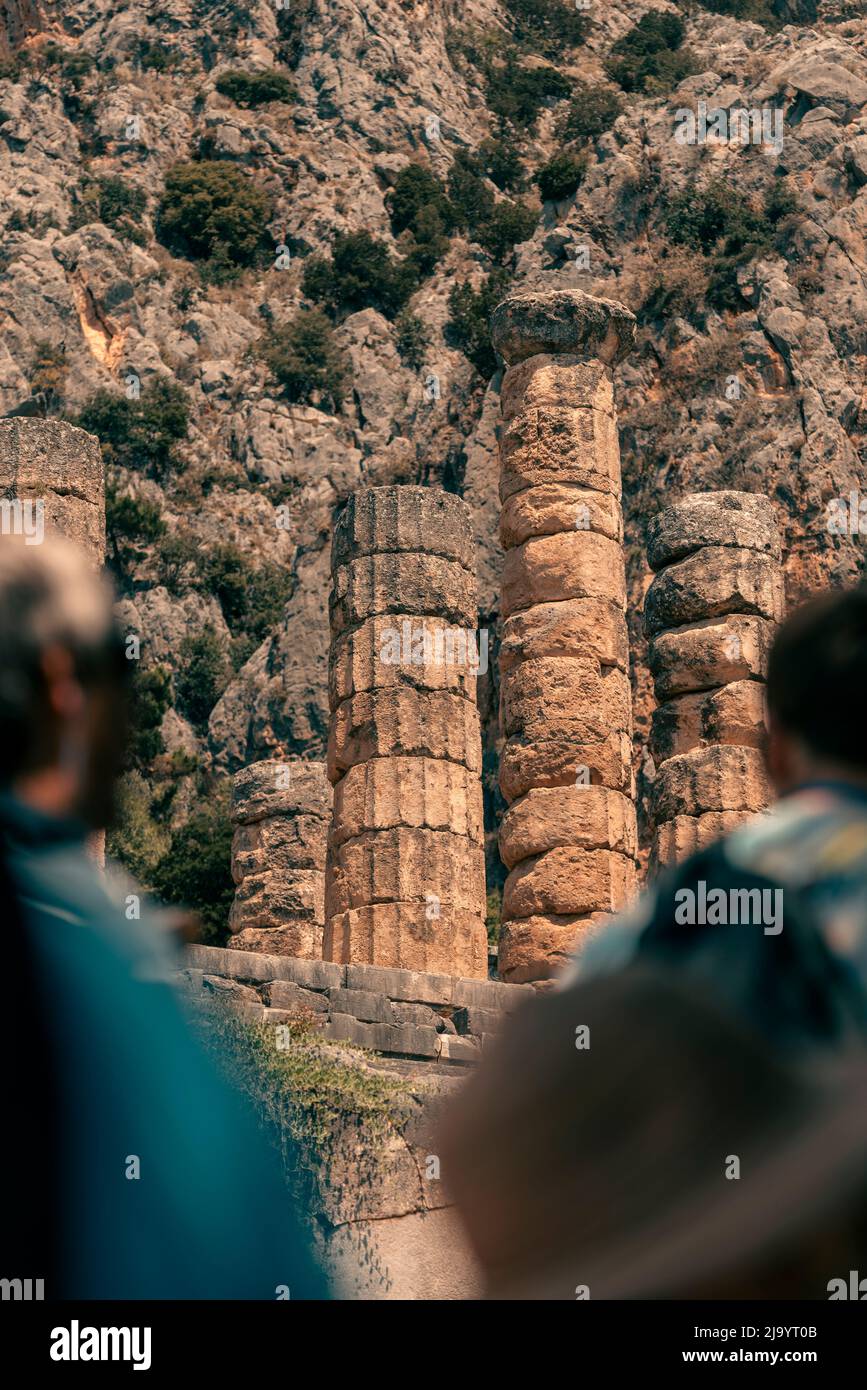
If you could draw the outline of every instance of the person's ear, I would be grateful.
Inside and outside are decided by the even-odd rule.
[[[51,712],[64,721],[74,720],[82,713],[85,703],[84,691],[75,675],[73,659],[70,652],[62,646],[54,645],[44,649],[40,664],[45,683],[46,701]]]

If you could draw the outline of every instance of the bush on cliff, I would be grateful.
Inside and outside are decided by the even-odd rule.
[[[297,91],[285,74],[273,69],[248,72],[233,69],[221,74],[216,81],[216,90],[240,107],[252,109],[274,101],[290,103],[297,99]]]
[[[369,307],[376,309],[388,318],[394,318],[419,283],[418,270],[410,263],[394,259],[387,245],[365,231],[352,233],[340,233],[335,238],[330,255],[313,255],[306,260],[302,280],[303,293],[335,315],[344,315]]]
[[[676,15],[651,11],[642,16],[637,25],[614,44],[605,65],[606,73],[628,93],[662,94],[669,91],[697,68],[696,60],[689,50],[681,47],[685,33],[683,21]]]
[[[82,428],[96,435],[100,441],[106,461],[162,480],[171,472],[181,471],[182,463],[177,453],[177,445],[187,438],[189,424],[189,408],[186,394],[180,384],[160,376],[147,385],[136,399],[102,388],[84,405],[75,422]]]
[[[177,707],[200,734],[205,733],[211,711],[228,683],[230,671],[228,659],[213,627],[208,624],[197,633],[188,635],[182,640],[178,654],[179,660],[174,680]]]
[[[266,228],[273,214],[272,202],[266,191],[234,164],[218,160],[203,161],[174,165],[167,173],[157,219],[157,236],[173,254],[202,263],[208,277],[218,281],[227,279],[244,267],[253,265],[270,244],[266,236]]]
[[[576,83],[573,88],[572,100],[566,113],[557,123],[557,134],[561,140],[595,140],[611,128],[623,109],[623,100],[617,92],[608,86]]]
[[[484,284],[477,291],[468,281],[454,286],[449,297],[450,316],[446,336],[451,345],[460,349],[484,379],[490,378],[496,370],[497,360],[490,338],[490,317],[494,308],[506,294],[510,278],[505,271],[497,269],[490,274]]]
[[[300,310],[289,322],[270,328],[259,341],[255,349],[289,402],[312,405],[337,413],[343,402],[350,365],[335,341],[333,327],[327,316],[319,310]]]
[[[564,150],[554,156],[538,169],[534,178],[543,201],[560,201],[572,196],[580,185],[586,169],[587,159],[583,153],[573,153]]]
[[[70,224],[73,229],[95,222],[101,222],[129,240],[141,245],[146,243],[147,239],[141,222],[147,207],[147,198],[144,190],[117,176],[106,176],[91,180],[85,180],[78,192]]]
[[[562,59],[565,51],[583,43],[589,28],[588,21],[569,0],[503,0],[516,41],[528,50],[553,60]]]
[[[234,894],[231,867],[232,829],[229,810],[229,790],[227,781],[216,781],[201,788],[198,803],[186,823],[172,832],[170,849],[162,857],[151,874],[151,885],[166,904],[194,906],[203,926],[199,938],[204,944],[223,945],[228,938],[228,915]]]

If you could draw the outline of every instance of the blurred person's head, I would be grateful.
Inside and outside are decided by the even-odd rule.
[[[126,732],[126,687],[128,668],[122,638],[114,622],[112,589],[80,549],[59,538],[47,537],[42,545],[27,545],[18,537],[2,537],[0,547],[0,790],[49,815],[75,818],[94,828],[106,825],[110,817],[114,783],[122,761]]]
[[[767,678],[768,730],[767,753],[768,770],[778,792],[783,794],[810,780],[831,779],[867,784],[867,728],[863,717],[867,693],[867,587],[827,593],[802,605],[789,616],[777,633],[770,655]]]

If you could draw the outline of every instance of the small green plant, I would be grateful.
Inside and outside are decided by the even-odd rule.
[[[518,142],[514,137],[508,138],[503,135],[484,138],[478,149],[478,160],[481,171],[502,191],[520,192],[524,184],[524,167]]]
[[[162,480],[171,472],[181,471],[182,465],[175,447],[188,436],[189,408],[185,391],[175,382],[161,376],[146,386],[137,399],[102,388],[85,404],[75,423],[99,438],[106,461]]]
[[[164,742],[160,730],[163,718],[171,703],[171,674],[165,666],[157,665],[142,669],[136,662],[131,685],[130,718],[131,734],[127,761],[131,767],[147,772],[156,758],[164,752]]]
[[[118,782],[115,791],[115,820],[107,832],[106,849],[109,856],[120,861],[136,879],[149,887],[157,867],[169,849],[171,842],[171,832],[155,817],[152,789],[147,779],[137,767],[125,772]]]
[[[681,48],[685,32],[682,20],[676,15],[654,11],[650,11],[641,17],[637,25],[614,44],[605,65],[606,73],[628,93],[662,94],[669,91],[691,73],[697,70],[695,59],[689,50]]]
[[[426,353],[431,341],[429,331],[423,320],[418,316],[405,309],[397,317],[395,321],[396,336],[395,345],[402,361],[415,371],[420,371],[425,362]]]
[[[395,235],[408,232],[413,239],[407,256],[415,265],[421,277],[429,273],[448,248],[448,235],[454,224],[454,211],[439,180],[426,166],[414,163],[405,167],[399,174],[394,187],[387,196],[386,201]]]
[[[516,41],[528,50],[553,60],[562,59],[566,51],[583,43],[589,28],[588,20],[565,0],[503,0],[504,7],[512,23],[512,31]]]
[[[574,195],[580,185],[586,169],[587,157],[583,152],[575,153],[561,151],[538,169],[534,179],[543,201],[560,201]]]
[[[116,176],[104,176],[83,183],[78,193],[71,221],[71,227],[76,228],[94,222],[100,222],[110,227],[121,235],[141,245],[146,244],[146,236],[142,227],[142,220],[147,208],[147,197],[143,189],[139,188]]]
[[[155,566],[157,582],[168,590],[172,595],[177,596],[186,591],[195,571],[200,554],[200,547],[196,538],[184,531],[173,531],[159,539],[156,547]]]
[[[397,314],[418,284],[419,277],[416,267],[406,261],[395,261],[387,245],[365,231],[337,234],[330,255],[313,255],[306,260],[302,281],[303,293],[335,315],[343,315],[372,306],[391,319]]]
[[[308,403],[336,412],[342,406],[349,369],[347,360],[335,341],[333,326],[327,316],[319,310],[300,310],[289,322],[270,328],[259,341],[255,350],[265,363],[287,400],[297,403]]]
[[[450,318],[447,329],[447,336],[452,345],[460,349],[484,379],[491,378],[497,367],[497,359],[490,339],[490,315],[507,291],[509,276],[505,271],[498,269],[491,272],[482,286],[476,291],[469,282],[454,285],[449,297]]]
[[[183,637],[179,652],[179,667],[175,674],[175,689],[178,708],[200,734],[206,732],[209,715],[228,682],[230,672],[227,656],[213,627],[207,624],[199,632]]]
[[[595,140],[611,128],[623,109],[623,100],[615,90],[607,86],[576,83],[568,110],[557,124],[557,133],[562,140]]]
[[[770,249],[774,245],[778,224],[798,210],[798,200],[783,181],[776,180],[758,207],[723,179],[713,179],[702,188],[690,184],[671,201],[664,223],[667,236],[672,242],[692,248],[711,260],[707,301],[718,308],[737,308],[742,302],[737,280],[738,269],[757,255]]]
[[[771,0],[697,0],[701,7],[715,14],[726,15],[745,21],[750,21],[758,24],[773,32],[779,30],[787,20],[781,18],[775,13]],[[815,9],[812,17],[806,14],[798,14],[798,22],[814,23],[816,18]]]
[[[297,90],[285,75],[278,70],[272,69],[263,71],[247,72],[239,70],[231,70],[221,74],[216,81],[216,90],[240,107],[254,108],[275,101],[290,103],[297,99]]]
[[[170,848],[163,856],[152,873],[151,884],[164,903],[194,907],[202,923],[200,938],[207,945],[222,945],[228,938],[228,915],[234,893],[230,867],[232,832],[229,810],[229,790],[226,780],[215,780],[202,788],[196,806],[183,826],[173,831]]]
[[[517,53],[509,50],[503,62],[490,62],[484,72],[487,105],[499,119],[520,131],[533,131],[543,106],[557,102],[571,95],[572,82],[555,68],[547,66],[527,67],[520,63]]]
[[[68,367],[64,343],[54,344],[47,340],[39,340],[34,346],[30,364],[30,384],[33,395],[42,398],[44,414],[55,414],[60,410],[63,404]]]
[[[454,225],[461,230],[475,233],[491,217],[495,204],[495,197],[484,175],[484,169],[478,156],[471,151],[459,150],[456,154],[449,172],[448,191]]]
[[[138,40],[134,54],[134,63],[144,71],[167,72],[176,67],[180,60],[180,55],[161,41],[142,38]]]
[[[281,617],[292,588],[292,578],[284,566],[269,561],[255,566],[233,542],[221,542],[199,555],[197,567],[201,586],[218,600],[228,627],[233,634],[245,634],[259,643]]]
[[[488,219],[477,232],[477,238],[480,244],[497,263],[502,263],[518,243],[529,240],[537,224],[538,213],[522,204],[506,200],[497,204]]]
[[[106,526],[108,561],[121,590],[129,589],[133,568],[146,557],[147,547],[159,541],[167,529],[158,504],[148,499],[119,491],[113,479],[109,479],[106,488]]]
[[[234,164],[218,160],[203,160],[198,162],[174,165],[167,173],[158,215],[157,236],[174,255],[202,262],[208,277],[218,281],[229,279],[242,268],[253,264],[271,247],[265,232],[273,211],[271,198],[255,181]]]

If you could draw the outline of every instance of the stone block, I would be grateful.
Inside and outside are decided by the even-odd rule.
[[[328,820],[316,816],[298,815],[293,817],[279,817],[236,826],[233,835],[231,857],[233,880],[237,884],[254,874],[274,874],[293,875],[296,870],[323,871],[327,838]]]
[[[631,692],[628,676],[619,670],[602,668],[591,659],[572,659],[547,657],[524,661],[503,675],[501,685],[501,726],[505,737],[518,736],[528,741],[538,739],[540,744],[563,739],[565,743],[586,743],[600,741],[613,731],[631,732]]]
[[[391,613],[399,602],[402,612],[421,616],[432,615],[446,620],[450,623],[474,629],[477,618],[476,580],[472,572],[457,563],[427,554],[378,554],[354,558],[335,570],[330,598],[330,612],[332,631],[337,634],[376,615]]]
[[[526,489],[554,483],[569,484],[609,494],[618,499],[621,493],[620,458],[616,424],[610,415],[591,409],[560,408],[555,410],[528,409],[504,426],[500,439],[500,478],[499,493],[501,502]]]
[[[606,850],[587,850],[570,846],[556,848],[520,863],[509,874],[504,885],[502,911],[504,920],[537,916],[585,915],[599,911],[616,912],[628,905],[636,895],[637,883],[635,863],[631,858]]]
[[[576,290],[522,291],[511,294],[496,307],[491,317],[491,335],[495,349],[510,366],[539,354],[574,355],[613,366],[625,357],[635,344],[636,318],[626,307],[614,301],[592,297]]]
[[[376,759],[351,767],[336,785],[331,843],[335,847],[366,832],[403,828],[443,831],[455,836],[466,836],[480,844],[483,839],[483,813],[481,783],[478,774],[458,764],[429,758],[396,758]]]
[[[331,721],[328,750],[328,771],[333,782],[350,767],[374,759],[402,757],[446,760],[463,765],[478,777],[481,770],[481,738],[477,706],[462,696],[448,691],[424,691],[399,687],[393,689],[361,693],[337,705]]]
[[[772,794],[761,754],[757,749],[731,745],[702,748],[669,759],[659,767],[652,789],[653,823],[659,825],[683,815],[696,816],[708,811],[760,811],[769,804]]]
[[[510,549],[532,538],[562,533],[600,534],[622,544],[623,536],[622,514],[619,502],[610,494],[557,483],[548,483],[521,491],[508,498],[502,509],[500,519],[500,538],[504,549]]]
[[[357,556],[395,552],[417,552],[440,556],[472,570],[475,556],[475,541],[469,509],[460,497],[433,487],[401,485],[360,489],[348,499],[336,522],[332,539],[331,560],[333,569]]]
[[[294,981],[276,980],[269,985],[269,1002],[271,1007],[288,1011],[293,1014],[318,1013],[329,1013],[329,997],[323,992],[303,987]],[[340,991],[338,987],[329,991],[329,995]]]
[[[346,975],[343,965],[317,960],[299,959],[246,951],[235,948],[218,948],[196,944],[186,947],[184,959],[188,968],[199,969],[207,973],[245,981],[259,982],[279,980],[293,981],[307,988],[325,990],[345,983]]]
[[[380,692],[391,689],[450,691],[474,703],[476,696],[476,680],[482,660],[487,661],[487,654],[474,627],[456,627],[444,618],[412,615],[402,611],[382,614],[332,640],[329,658],[329,697],[332,710],[345,700],[363,692]]]
[[[504,797],[509,803],[536,787],[558,787],[574,785],[579,774],[589,776],[590,783],[597,783],[632,795],[634,783],[632,763],[632,740],[626,733],[616,732],[585,743],[573,738],[556,735],[545,738],[534,732],[528,736],[516,736],[508,739],[500,753],[499,784]]]
[[[438,915],[448,909],[479,910],[484,900],[484,850],[481,843],[473,843],[464,836],[438,831],[400,826],[392,829],[366,832],[333,847],[326,875],[326,917],[351,909],[391,902],[416,903],[418,914],[436,926]]]
[[[629,670],[629,653],[626,620],[623,609],[606,600],[585,598],[543,603],[509,617],[502,625],[499,653],[499,668],[502,675],[523,660],[545,657],[590,658],[605,666],[614,666],[623,671]]]
[[[661,570],[654,579],[645,598],[644,619],[647,632],[653,635],[667,628],[734,613],[750,614],[776,622],[782,619],[784,607],[783,579],[780,568],[774,559],[757,551],[720,547],[707,547]]]
[[[638,849],[635,807],[631,799],[620,792],[596,784],[533,789],[511,805],[502,818],[499,833],[500,856],[509,870],[523,860],[558,847],[608,848],[634,858]]]
[[[399,1022],[393,1005],[386,995],[369,991],[344,988],[329,990],[328,999],[332,1016],[339,1014],[349,1014],[360,1021],[388,1024]]]
[[[232,947],[242,953],[261,952],[267,955],[285,956],[293,958],[307,958],[314,960],[322,955],[323,926],[320,922],[296,920],[287,924],[261,927],[250,926],[241,928],[231,937]]]
[[[493,1034],[500,1030],[505,1016],[502,1012],[472,1006],[456,1009],[454,1016],[454,1021],[458,1034],[462,1036],[471,1035],[478,1037],[487,1034]]]
[[[556,917],[538,915],[521,920],[505,922],[501,929],[498,962],[498,968],[502,979],[513,985],[552,978],[561,973],[571,957],[579,953],[585,942],[607,925],[611,919],[606,913]]]
[[[266,1007],[263,1011],[261,1023],[265,1026],[287,1025],[291,1027],[301,1025],[306,1029],[312,1027],[321,1032],[327,1024],[328,1015],[320,1011],[314,1011]]]
[[[322,870],[304,869],[293,869],[290,877],[268,872],[248,874],[238,885],[229,915],[229,931],[236,933],[248,928],[286,927],[307,922],[321,925],[324,920],[324,882]]]
[[[424,903],[392,901],[338,913],[326,923],[323,952],[328,958],[348,965],[397,963],[397,969],[434,974],[455,974],[469,978],[487,978],[487,937],[483,920],[477,914],[443,904],[438,920],[430,920],[425,916]]]
[[[436,1058],[439,1052],[438,1035],[434,1029],[404,1025],[394,1025],[372,1022],[362,1022],[347,1014],[334,1014],[322,1031],[322,1035],[327,1039],[367,1048],[380,1052],[431,1058]]]
[[[657,707],[652,716],[650,748],[657,765],[669,758],[708,744],[731,744],[762,749],[765,737],[765,686],[757,680],[735,681],[717,690],[699,692],[670,700]]]
[[[748,810],[733,811],[712,811],[696,816],[680,815],[657,826],[654,832],[651,853],[651,863],[655,866],[665,867],[682,861],[697,851],[704,849],[724,836],[728,835],[753,814]]]
[[[233,776],[231,816],[235,825],[249,825],[271,817],[293,818],[298,815],[327,820],[331,812],[331,790],[326,777],[324,762],[296,757],[258,761],[240,770]]]
[[[101,567],[105,552],[105,469],[99,442],[95,436],[62,420],[18,417],[0,420],[0,496],[25,502],[42,501],[44,532],[61,535],[87,552],[97,567]]]
[[[707,696],[707,691],[700,691],[668,700],[656,707],[652,715],[649,748],[657,768],[668,759],[704,745],[705,741],[703,709]]]
[[[723,618],[708,619],[660,633],[652,640],[649,650],[649,666],[654,678],[656,697],[661,700],[689,692],[703,690],[741,680],[762,679],[766,673],[768,657],[775,630],[774,625],[763,618],[730,613]]]
[[[474,1063],[478,1061],[480,1056],[480,1049],[476,1040],[468,1037],[461,1037],[445,1033],[438,1034],[439,1041],[438,1054],[439,1060],[458,1063]]]
[[[503,564],[501,610],[504,618],[539,604],[566,599],[603,599],[625,609],[626,597],[623,552],[618,542],[590,531],[573,531],[531,539],[506,553]]]
[[[650,519],[647,535],[647,554],[649,566],[655,571],[709,545],[760,551],[779,561],[781,554],[779,530],[773,505],[767,496],[737,491],[688,494]]]
[[[501,416],[507,423],[526,409],[569,408],[581,407],[597,409],[610,415],[614,412],[613,376],[610,368],[603,363],[572,355],[555,355],[539,353],[507,368],[503,376],[500,391]]]
[[[355,963],[346,966],[346,984],[349,989],[379,993],[385,995],[394,1001],[421,1002],[437,1006],[451,1005],[454,980],[450,974],[437,974]]]
[[[522,987],[500,981],[476,980],[458,978],[453,983],[452,996],[455,1006],[478,1008],[508,1013],[521,1004],[533,991],[528,985]]]

